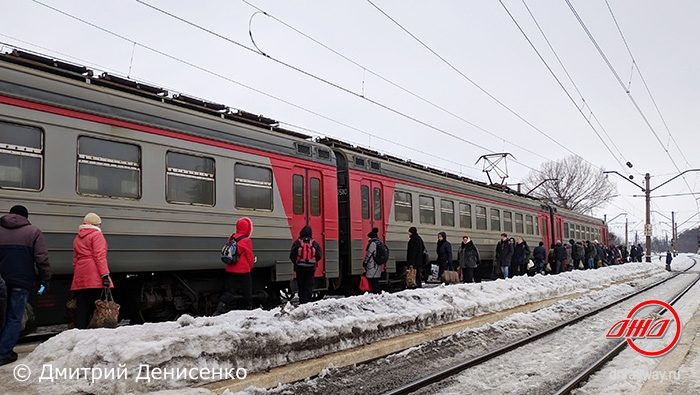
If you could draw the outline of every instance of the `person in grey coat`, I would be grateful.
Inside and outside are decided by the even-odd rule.
[[[376,262],[375,259],[378,241],[378,228],[373,228],[371,232],[369,232],[367,236],[369,238],[365,256],[363,263],[363,266],[365,270],[365,275],[369,281],[372,289],[372,292],[377,294],[381,293],[381,289],[379,281],[381,274],[381,265]]]
[[[478,266],[480,262],[479,252],[475,245],[469,236],[463,236],[462,243],[458,252],[458,258],[459,266],[462,272],[462,278],[464,283],[470,283],[475,282],[475,270]]]

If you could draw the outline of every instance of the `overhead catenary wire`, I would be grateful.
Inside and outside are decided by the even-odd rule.
[[[659,116],[670,138],[673,142],[682,157],[688,166],[692,168],[692,166],[682,150],[671,132],[667,122],[660,109],[649,87],[636,59],[633,54],[625,36],[608,0],[605,0],[606,6],[619,33],[630,57],[632,61],[632,69],[636,70]]]
[[[599,119],[595,114],[592,109],[589,102],[585,98],[583,94],[574,80],[558,53],[553,46],[542,28],[540,24],[527,4],[525,0],[521,0],[525,8],[532,19],[543,38],[570,82],[586,107],[590,110],[590,114],[600,128],[603,133],[608,139],[620,158],[624,158],[624,154],[622,152],[603,126]],[[601,141],[605,144],[607,142]]]
[[[136,2],[154,10],[221,39],[238,46],[253,53],[264,57],[274,62],[334,88],[368,102],[418,124],[478,148],[489,153],[494,153],[495,151],[458,135],[453,132],[444,129],[422,120],[381,102],[363,95],[336,83],[316,75],[301,68],[271,56],[234,40],[228,37],[200,25],[141,0],[135,0]],[[538,171],[537,169],[522,162],[514,159],[513,162],[534,171]],[[37,0],[31,0],[35,2],[40,2]]]
[[[624,91],[636,110],[640,115],[646,125],[663,149],[678,172],[681,172],[681,170],[653,126],[636,101],[630,91],[625,85],[625,84],[605,53],[602,49],[573,5],[570,0],[565,0],[569,8],[586,34],[589,39],[593,44],[597,51],[604,61]],[[684,175],[682,178],[690,191],[693,192],[692,188]],[[698,206],[699,210],[700,212],[700,206]]]
[[[576,101],[568,90],[564,85],[534,44],[527,34],[502,0],[499,0],[499,2],[517,28],[521,33],[544,65],[560,87],[565,93],[574,106],[597,136],[601,141],[607,150],[619,165],[623,172],[627,170],[621,161],[619,157],[617,157],[602,137],[590,120],[578,105]]]
[[[403,31],[454,71],[480,91],[516,117],[536,131],[557,145],[573,155],[581,158],[588,163],[598,167],[564,145],[537,126],[532,123],[516,111],[495,96],[467,75],[419,38],[371,0],[367,0],[371,5]],[[615,159],[616,157],[613,153]]]
[[[502,136],[468,120],[452,111],[430,100],[375,71],[371,68],[356,61],[339,51],[300,30],[300,29],[288,23],[264,9],[246,0],[240,0],[244,3],[248,5],[262,14],[272,19],[305,38],[361,69],[365,72],[374,76],[394,87],[435,108],[475,128],[496,138],[501,139],[505,142],[532,155],[534,155],[544,160],[550,159],[537,152],[505,140]]]

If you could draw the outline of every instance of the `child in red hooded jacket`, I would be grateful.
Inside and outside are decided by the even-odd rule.
[[[252,310],[252,277],[251,273],[255,259],[253,252],[253,244],[250,238],[253,231],[253,225],[251,220],[247,217],[242,217],[236,223],[236,232],[230,236],[228,240],[237,239],[237,252],[239,256],[238,261],[234,264],[226,266],[225,290],[221,297],[214,315],[222,314],[228,311],[232,306],[236,305],[236,299],[241,298],[240,309]]]

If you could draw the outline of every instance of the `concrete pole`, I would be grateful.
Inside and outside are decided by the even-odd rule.
[[[625,222],[625,247],[627,248],[629,247],[628,242],[628,219],[626,215]]]
[[[650,180],[650,174],[646,172],[645,177],[646,218],[645,231],[646,241],[646,249],[645,260],[647,263],[651,263],[651,245],[652,241],[651,234],[652,236],[651,228],[650,215],[651,211]]]
[[[670,247],[672,254],[675,250],[676,240],[676,235],[675,228],[676,230],[675,221],[675,212],[673,211],[671,212],[672,216],[671,215],[672,223],[672,230],[671,249]]]

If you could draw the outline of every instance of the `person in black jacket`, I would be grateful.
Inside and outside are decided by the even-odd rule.
[[[553,274],[558,274],[565,268],[565,264],[568,257],[568,253],[560,240],[557,240],[554,251],[555,257],[555,267],[551,269],[553,269]]]
[[[436,251],[438,256],[437,261],[439,268],[438,278],[442,279],[442,276],[445,270],[453,270],[453,259],[452,248],[451,244],[447,241],[447,237],[445,232],[439,232],[437,246]]]
[[[0,275],[0,333],[4,327],[7,302],[7,290],[5,282]]]
[[[421,237],[419,236],[415,227],[409,227],[409,239],[407,249],[407,256],[406,258],[407,266],[412,266],[416,271],[416,278],[415,280],[417,289],[422,287],[422,272],[424,268],[426,251],[424,243]]]
[[[671,271],[671,265],[673,258],[672,254],[670,250],[667,250],[666,259],[666,269],[667,271]]]
[[[463,282],[466,283],[471,283],[475,281],[475,270],[478,266],[480,262],[480,258],[478,250],[476,246],[470,238],[469,236],[464,236],[462,243],[458,252],[458,258],[459,266],[462,272]]]
[[[517,237],[515,241],[513,257],[513,261],[518,272],[513,274],[521,276],[527,274],[527,268],[529,257],[530,252],[529,247],[522,237]]]
[[[299,299],[300,305],[311,301],[314,282],[314,276],[318,262],[322,259],[322,253],[320,245],[312,237],[312,228],[309,226],[304,226],[300,232],[299,237],[292,245],[289,256],[291,261],[294,265],[299,295]]]
[[[496,251],[496,258],[494,264],[494,270],[492,274],[492,279],[494,280],[498,278],[498,268],[500,265],[500,269],[503,274],[505,280],[508,278],[508,269],[511,263],[513,255],[513,246],[510,242],[506,233],[501,233],[501,241],[497,244]]]
[[[542,241],[540,241],[538,246],[534,248],[533,254],[533,258],[535,262],[536,268],[536,272],[540,274],[544,272],[546,256],[547,256],[547,252]]]

